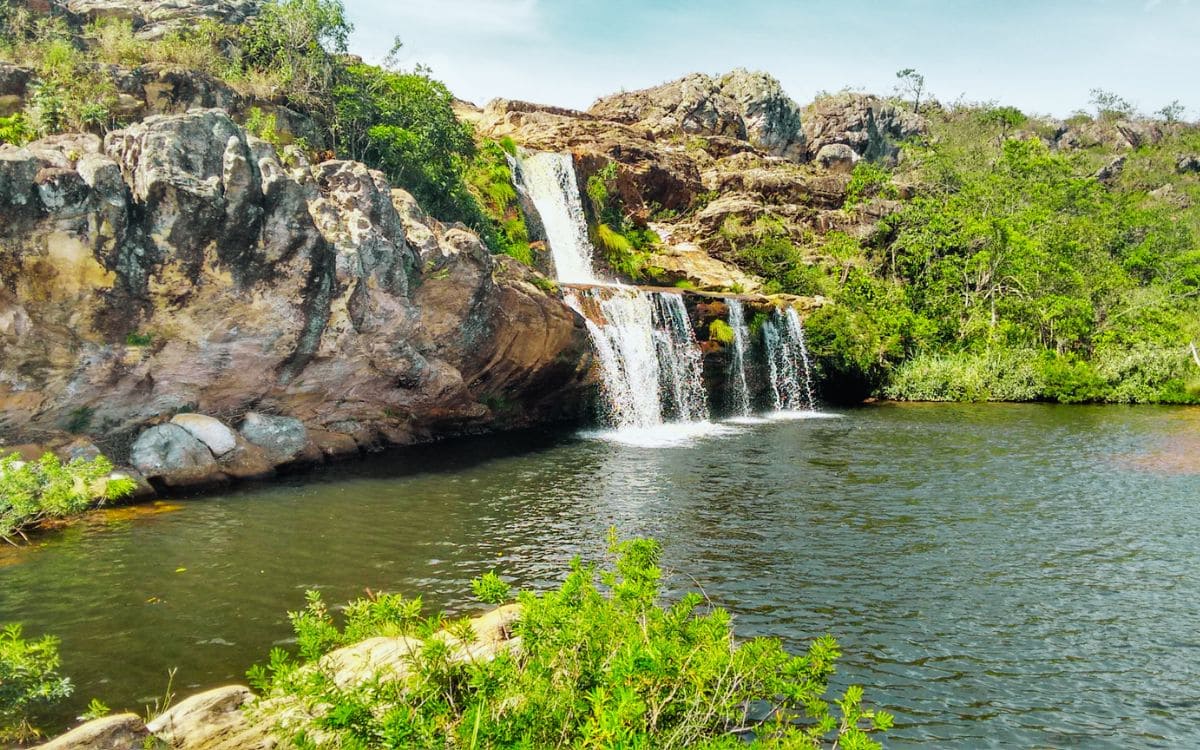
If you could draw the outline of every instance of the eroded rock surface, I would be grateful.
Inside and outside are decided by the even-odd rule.
[[[411,199],[362,164],[337,161],[288,169],[273,147],[246,134],[223,110],[197,110],[184,114],[153,117],[105,137],[50,138],[19,149],[0,145],[0,442],[66,442],[67,432],[85,434],[118,462],[129,458],[135,440],[138,469],[149,477],[210,471],[229,476],[253,475],[306,455],[318,458],[573,415],[588,384],[589,344],[579,316],[536,284],[533,272],[488,253],[471,232],[441,226],[411,207]]]

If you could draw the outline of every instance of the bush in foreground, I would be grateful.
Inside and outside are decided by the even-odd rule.
[[[251,670],[251,681],[268,695],[298,697],[310,706],[324,707],[312,737],[294,733],[288,739],[300,747],[316,747],[313,735],[342,747],[548,748],[553,747],[624,748],[745,747],[747,737],[759,748],[813,748],[831,745],[848,750],[880,747],[868,734],[891,727],[891,715],[862,708],[862,688],[852,687],[831,705],[823,698],[839,652],[832,637],[819,638],[802,656],[789,655],[777,639],[734,640],[730,614],[691,592],[674,604],[661,604],[660,546],[652,540],[617,541],[613,536],[608,565],[599,568],[576,560],[560,589],[542,594],[522,592],[516,597],[523,610],[513,632],[520,640],[520,650],[500,651],[493,659],[454,660],[444,639],[430,637],[442,627],[466,641],[472,637],[469,624],[421,619],[421,602],[384,594],[350,604],[344,628],[338,629],[318,595],[310,592],[308,609],[290,614],[298,639],[300,662],[275,649],[269,665]],[[377,635],[422,637],[425,641],[405,680],[341,689],[314,662],[331,649]],[[508,586],[492,573],[473,582],[476,596],[489,604],[509,599]]]
[[[23,741],[37,737],[40,733],[28,722],[30,713],[69,696],[73,690],[69,680],[60,676],[57,671],[59,664],[58,641],[49,635],[36,640],[24,640],[21,625],[9,624],[0,629],[0,742]]]

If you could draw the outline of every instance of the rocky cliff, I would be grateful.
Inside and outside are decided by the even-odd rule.
[[[102,139],[88,135],[51,137],[20,148],[0,146],[0,435],[9,445],[32,442],[53,446],[82,435],[119,460],[130,459],[153,483],[166,486],[269,473],[278,464],[578,415],[589,375],[589,346],[581,320],[533,272],[505,256],[490,255],[475,235],[461,227],[446,227],[424,215],[410,196],[389,186],[382,175],[354,162],[330,161],[312,166],[293,148],[282,154],[241,129],[224,110],[152,117]]]

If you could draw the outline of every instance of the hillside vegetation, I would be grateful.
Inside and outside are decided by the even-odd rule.
[[[872,215],[867,232],[800,222],[768,213],[750,221],[734,216],[696,241],[762,281],[764,291],[825,298],[807,322],[828,398],[855,400],[870,395],[919,400],[1027,400],[1200,403],[1200,367],[1189,349],[1200,328],[1200,129],[1179,121],[1180,108],[1168,105],[1154,118],[1143,117],[1117,95],[1095,91],[1096,111],[1059,122],[998,105],[953,105],[894,99],[891,105],[924,118],[927,129],[896,144],[895,153],[870,147],[857,162],[835,205],[847,225]],[[523,140],[486,137],[456,116],[454,96],[427,71],[368,65],[346,53],[350,27],[340,0],[269,0],[247,24],[194,23],[153,39],[141,38],[128,21],[35,16],[16,4],[0,2],[0,56],[32,69],[36,76],[23,110],[0,120],[0,141],[18,143],[72,129],[103,133],[122,125],[115,71],[148,65],[178,66],[224,81],[244,98],[240,117],[253,133],[313,159],[335,156],[363,161],[415,195],[425,209],[444,222],[460,221],[479,231],[490,249],[537,266],[540,248],[525,224],[507,161]],[[683,220],[698,214],[723,193],[711,190],[655,201],[619,197],[645,187],[611,161],[582,176],[595,224],[593,236],[616,274],[638,283],[673,283],[652,260],[659,247],[649,219]],[[712,142],[672,135],[645,146],[699,160]],[[311,127],[293,128],[280,113],[299,113]],[[799,168],[799,180],[823,172],[813,163]],[[564,138],[543,147],[576,148]],[[672,198],[686,206],[665,211]]]

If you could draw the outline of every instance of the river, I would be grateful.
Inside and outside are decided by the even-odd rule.
[[[290,634],[284,611],[302,607],[305,589],[319,588],[330,602],[343,602],[368,588],[420,594],[429,608],[470,611],[468,579],[492,568],[520,585],[554,585],[572,555],[599,556],[606,527],[662,540],[673,591],[699,584],[712,600],[735,611],[738,635],[778,634],[795,650],[826,631],[838,637],[844,652],[835,684],[863,683],[869,701],[898,715],[886,746],[1200,747],[1200,409],[1028,405],[877,405],[817,418],[731,426],[690,439],[617,442],[602,434],[523,433],[458,441],[398,452],[207,498],[107,512],[40,538],[30,548],[0,553],[0,621],[22,621],[30,634],[50,632],[62,638],[63,671],[76,682],[76,696],[48,724],[59,728],[91,698],[139,711],[165,688],[170,667],[179,694],[236,680]]]

